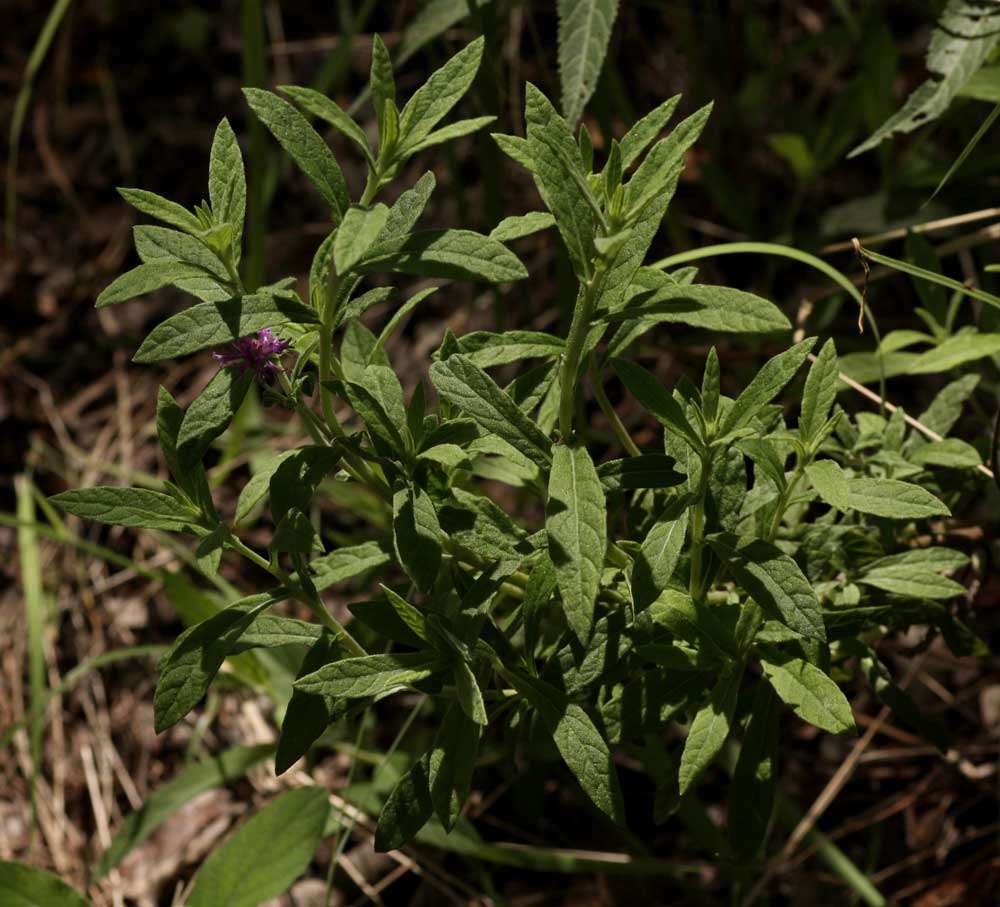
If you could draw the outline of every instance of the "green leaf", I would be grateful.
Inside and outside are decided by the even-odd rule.
[[[597,473],[586,447],[561,444],[554,448],[546,508],[546,524],[549,554],[554,565],[567,621],[579,640],[585,644],[590,635],[607,543],[605,496]]]
[[[341,548],[311,562],[310,567],[312,573],[313,583],[318,591],[322,591],[336,584],[369,572],[390,562],[390,555],[375,542],[366,542],[361,544]]]
[[[823,459],[806,466],[806,473],[811,483],[825,503],[843,512],[856,511],[890,519],[918,519],[951,514],[946,505],[928,491],[916,485],[898,480],[849,477],[835,461]]]
[[[493,116],[483,116],[461,120],[434,131],[413,146],[406,149],[406,154],[414,154],[423,150],[473,133],[494,122],[497,118]]]
[[[772,400],[793,377],[807,357],[815,342],[815,338],[808,338],[774,357],[763,366],[748,386],[743,390],[729,409],[721,428],[721,434],[726,435],[748,424],[760,409]]]
[[[405,429],[405,412],[403,408],[401,389],[393,388],[390,381],[398,382],[394,372],[384,366],[368,366],[355,375],[362,381],[349,380],[346,384],[347,395],[352,406],[361,417],[371,436],[382,441],[398,456],[402,456],[407,449],[408,445],[402,433]]]
[[[331,209],[331,218],[335,225],[339,224],[350,204],[343,174],[333,154],[322,138],[301,114],[290,104],[271,92],[255,88],[244,88],[243,92],[251,109],[310,180]]]
[[[659,383],[649,371],[638,365],[623,359],[614,359],[611,364],[620,379],[627,388],[652,415],[666,427],[678,433],[684,440],[697,449],[702,446],[695,431],[689,423],[680,405]]]
[[[448,708],[444,715],[429,757],[427,769],[429,790],[435,813],[444,828],[449,831],[454,827],[469,792],[482,732],[480,726],[468,718],[460,707],[453,703]]]
[[[972,361],[1000,354],[1000,334],[980,334],[963,332],[950,337],[934,348],[918,355],[907,370],[908,374],[933,374],[951,370]]]
[[[632,589],[636,607],[641,610],[651,604],[667,586],[674,573],[681,556],[687,532],[689,514],[687,497],[681,497],[671,502],[650,529],[643,542],[634,563],[632,577]]]
[[[492,283],[499,283],[527,278],[528,274],[524,266],[516,256],[500,242],[473,231],[461,229],[447,229],[413,233],[399,239],[386,242],[378,242],[369,249],[356,268],[356,273],[363,274],[393,271],[420,276],[456,279],[481,280]]]
[[[401,112],[399,123],[401,153],[410,153],[426,138],[441,119],[450,111],[471,85],[479,68],[485,41],[480,37],[473,41],[432,74],[424,84],[411,97]]]
[[[346,213],[342,222],[337,231],[334,247],[334,261],[338,275],[347,274],[364,256],[384,228],[388,218],[389,210],[384,204],[378,203],[367,209],[351,207]]]
[[[577,146],[570,128],[543,94],[529,82],[526,86],[526,113],[528,153],[533,164],[533,175],[539,191],[546,205],[554,216],[577,276],[583,280],[589,276],[591,259],[593,254],[594,212],[585,190],[578,180],[582,175],[582,164]]]
[[[676,95],[663,102],[632,125],[622,138],[619,144],[623,170],[627,170],[657,136],[672,116],[680,100],[681,95]]]
[[[296,454],[297,450],[289,450],[269,455],[265,461],[255,468],[254,473],[241,490],[237,502],[234,518],[234,523],[238,524],[244,521],[267,494],[272,476],[284,461]]]
[[[483,726],[487,725],[488,719],[481,691],[474,673],[464,660],[460,659],[455,662],[453,670],[458,701],[462,709],[469,718],[477,724]]]
[[[89,902],[74,889],[54,875],[23,863],[7,861],[0,861],[0,901],[7,907],[90,907]]]
[[[969,559],[960,552],[945,548],[929,548],[912,550],[878,559],[865,566],[862,572],[854,581],[899,595],[916,598],[943,599],[952,598],[965,593],[965,588],[959,583],[940,575],[966,565]]]
[[[179,284],[188,280],[209,278],[214,281],[211,273],[200,266],[179,261],[163,259],[142,264],[119,276],[100,293],[95,304],[97,308],[118,304],[173,284]]]
[[[460,355],[452,355],[446,360],[433,363],[430,369],[430,376],[440,396],[466,414],[484,430],[499,437],[544,469],[548,467],[551,457],[551,443],[535,424],[493,380],[488,374]]]
[[[177,445],[181,458],[188,461],[199,459],[213,441],[226,430],[240,407],[254,379],[253,370],[240,371],[235,367],[221,369],[187,408],[178,434]]]
[[[49,500],[69,513],[93,521],[136,528],[158,529],[168,531],[184,531],[199,522],[198,514],[169,495],[148,489],[117,486],[96,486],[89,488],[72,490],[52,496]]]
[[[294,688],[281,725],[275,756],[275,773],[281,775],[300,758],[306,754],[314,742],[321,736],[331,721],[331,715],[323,696]],[[297,674],[297,680],[314,672],[326,664],[343,655],[343,649],[338,640],[333,634],[324,631],[313,643],[304,658]]]
[[[983,4],[972,0],[950,0],[934,30],[926,59],[927,68],[934,75],[912,93],[903,106],[887,120],[867,139],[851,151],[848,157],[852,157],[877,146],[891,135],[910,132],[936,119],[946,111],[955,97],[991,55],[999,40],[995,16],[989,14]]]
[[[408,485],[393,493],[393,538],[398,559],[418,588],[425,592],[431,589],[437,576],[441,560],[441,530],[433,503],[427,492],[417,486]]]
[[[849,703],[837,684],[819,668],[804,659],[785,653],[771,647],[766,647],[761,656],[761,664],[766,678],[776,693],[803,720],[831,733],[838,734],[857,731]]]
[[[340,699],[366,698],[372,696],[380,696],[429,677],[440,668],[439,656],[428,651],[404,654],[372,655],[345,659],[328,664],[296,680],[293,688],[306,692],[321,695],[330,703]]]
[[[180,205],[154,193],[145,190],[130,188],[119,188],[117,191],[126,202],[139,211],[170,225],[188,234],[197,235],[203,233],[204,227],[195,215]]]
[[[159,784],[138,809],[127,816],[93,870],[92,881],[96,882],[103,878],[123,860],[125,856],[145,841],[164,821],[202,793],[231,783],[242,778],[251,767],[261,762],[273,752],[273,745],[234,747],[202,762],[190,762],[170,781]]]
[[[215,221],[219,224],[229,224],[232,228],[232,244],[235,260],[239,262],[246,207],[246,186],[244,164],[237,138],[228,121],[225,117],[217,127],[211,148],[208,183],[210,204]]]
[[[146,338],[132,359],[136,362],[146,363],[188,355],[208,347],[231,342],[264,329],[290,323],[301,324],[317,324],[319,319],[315,311],[301,302],[294,293],[288,291],[281,293],[261,292],[224,301],[200,303],[172,316],[159,324]]]
[[[948,384],[937,394],[928,407],[918,418],[920,422],[933,431],[943,436],[949,433],[961,415],[963,404],[974,392],[981,378],[975,374],[963,376]]]
[[[434,808],[428,784],[429,764],[429,755],[425,754],[414,762],[389,795],[380,813],[374,841],[375,851],[382,852],[399,849],[409,842],[433,815]]]
[[[161,733],[181,720],[204,696],[226,658],[232,651],[236,643],[258,614],[282,599],[282,594],[262,593],[240,599],[213,616],[184,631],[163,656],[159,664],[160,675],[154,697],[155,733]]]
[[[188,234],[172,229],[151,225],[138,225],[133,228],[133,238],[137,254],[143,263],[162,262],[181,262],[199,267],[208,274],[176,281],[176,287],[205,301],[217,301],[230,298],[233,294],[228,273],[219,258],[198,239]]]
[[[420,647],[430,642],[431,636],[424,614],[418,609],[386,586],[382,587],[386,601],[409,632],[407,643]]]
[[[489,368],[537,357],[554,358],[560,355],[565,349],[565,340],[542,332],[513,330],[500,333],[488,331],[477,331],[466,334],[458,339],[458,350],[468,361],[481,368]]]
[[[739,662],[727,665],[712,690],[707,704],[700,708],[690,726],[681,757],[678,773],[679,794],[683,796],[694,784],[721,750],[730,732],[743,672],[743,664]]]
[[[286,85],[278,86],[280,91],[290,97],[301,107],[317,118],[329,124],[356,143],[361,149],[370,166],[375,166],[375,159],[366,135],[361,127],[331,99],[311,88]]]
[[[565,763],[595,805],[615,822],[624,824],[625,811],[623,798],[613,760],[608,745],[587,714],[578,704],[568,702],[563,694],[547,683],[518,674],[511,674],[517,688],[538,712]]]
[[[924,466],[928,465],[955,468],[973,468],[982,464],[982,458],[976,448],[966,442],[956,438],[950,438],[940,441],[934,441],[921,445],[907,457],[914,464]]]
[[[378,123],[382,125],[384,108],[389,103],[394,103],[396,95],[392,63],[387,49],[380,35],[376,34],[373,37],[370,81],[372,92],[372,99]]]
[[[490,238],[503,242],[507,242],[525,237],[549,228],[555,225],[555,218],[549,212],[530,212],[523,215],[518,215],[505,218],[489,233]]]
[[[736,579],[750,594],[769,617],[780,621],[803,637],[825,643],[826,635],[820,605],[812,587],[794,560],[772,544],[761,539],[741,538],[729,533],[710,535],[707,540],[714,551],[726,564]]]
[[[530,172],[535,173],[535,163],[531,156],[530,148],[527,139],[517,136],[500,133],[490,133],[500,149],[513,160]]]
[[[308,866],[322,838],[330,808],[327,791],[321,787],[310,786],[284,792],[237,829],[226,841],[209,855],[197,873],[187,903],[188,907],[254,907],[264,901],[285,893]]]
[[[328,475],[339,461],[340,453],[339,448],[314,445],[300,448],[291,456],[283,460],[270,477],[269,488],[272,515],[275,523],[279,523],[291,511],[305,512],[309,509],[315,490],[324,477]]]
[[[387,221],[375,244],[386,243],[390,240],[403,238],[412,231],[424,209],[435,187],[436,183],[433,173],[428,171],[409,189],[404,191],[390,208]]]
[[[759,854],[765,845],[775,798],[778,736],[780,712],[777,698],[768,684],[760,683],[756,689],[748,725],[741,747],[729,792],[728,805],[728,823],[729,841],[735,852],[745,859],[750,859]]]
[[[831,338],[825,343],[810,370],[805,383],[798,426],[803,441],[810,443],[817,438],[827,419],[836,397],[838,382],[839,363],[834,342]]]
[[[567,123],[572,127],[579,120],[585,106],[596,88],[617,12],[618,0],[561,0],[558,4],[559,28],[558,33],[559,63],[562,91],[562,106]]]
[[[676,461],[671,457],[664,454],[643,454],[636,456],[604,462],[596,468],[605,492],[610,493],[624,490],[673,487],[686,482],[686,476],[676,470]]]

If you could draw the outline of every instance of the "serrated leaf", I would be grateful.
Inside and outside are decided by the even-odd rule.
[[[301,324],[317,324],[319,319],[315,311],[305,305],[292,293],[283,294],[259,292],[254,294],[216,302],[204,302],[191,307],[168,318],[151,331],[133,357],[134,362],[146,363],[188,355],[208,347],[231,342],[264,329],[290,323]]]
[[[651,604],[667,586],[679,562],[687,532],[689,513],[687,508],[688,502],[686,497],[671,502],[650,529],[642,543],[633,565],[632,588],[636,608],[641,610]]]
[[[837,684],[818,667],[805,660],[773,648],[768,648],[761,655],[761,664],[765,676],[776,693],[803,720],[831,733],[839,734],[857,731],[849,703]]]
[[[807,444],[817,437],[828,417],[836,396],[838,385],[839,362],[834,342],[831,338],[824,345],[810,369],[805,383],[798,426],[803,439]]]
[[[90,903],[73,888],[55,875],[24,863],[0,860],[0,901],[7,907],[90,907]]]
[[[203,231],[203,227],[195,215],[180,205],[150,191],[132,188],[119,188],[117,191],[126,202],[139,211],[170,225],[188,234],[197,235]]]
[[[334,246],[334,261],[338,275],[347,274],[364,256],[384,228],[388,218],[389,210],[384,204],[378,203],[366,209],[352,207],[345,213],[344,218],[337,230]]]
[[[254,88],[244,88],[243,92],[250,107],[317,189],[331,210],[331,218],[335,225],[339,223],[349,207],[348,193],[342,172],[332,152],[323,139],[293,106],[276,95],[266,90]]]
[[[558,39],[563,112],[569,125],[573,126],[579,119],[596,86],[607,49],[618,7],[618,0],[560,0],[558,7],[559,22]]]
[[[597,473],[586,447],[561,444],[555,447],[548,487],[546,510],[546,525],[549,555],[555,567],[557,580],[567,621],[580,641],[585,644],[590,634],[607,544],[605,496]]]
[[[778,735],[780,711],[777,698],[768,684],[760,683],[756,689],[746,734],[743,739],[729,792],[728,809],[728,828],[730,844],[738,854],[748,859],[761,852],[765,844],[775,798]]]
[[[522,238],[555,226],[555,218],[548,212],[530,212],[523,215],[518,215],[505,218],[489,233],[490,238],[503,242],[507,242]]]
[[[306,869],[322,839],[330,808],[327,791],[323,787],[311,786],[295,789],[281,794],[241,826],[207,857],[196,875],[187,903],[188,907],[254,907],[263,901],[283,894]],[[282,846],[273,846],[280,840]]]
[[[75,489],[52,496],[49,500],[67,512],[88,520],[115,525],[171,531],[184,531],[199,521],[198,514],[168,494],[143,488],[134,488],[119,486],[96,486],[91,488]]]
[[[844,512],[856,511],[890,519],[918,519],[951,514],[946,505],[928,491],[916,485],[898,480],[850,477],[834,461],[824,459],[813,463],[806,467],[806,473],[811,483],[825,503]]]
[[[234,367],[222,369],[217,373],[187,408],[177,438],[178,453],[183,461],[198,460],[214,439],[223,433],[239,409],[254,379],[254,372],[247,370],[242,372]]]
[[[991,55],[999,40],[995,16],[989,13],[989,7],[974,0],[950,0],[933,32],[925,63],[933,76],[912,93],[903,106],[887,120],[867,139],[851,151],[849,158],[875,147],[892,135],[910,132],[936,119],[946,111],[954,98]]]
[[[433,815],[434,805],[431,798],[428,781],[429,767],[429,754],[425,754],[414,762],[392,790],[380,813],[374,841],[374,849],[380,853],[401,848],[413,838]]]
[[[306,692],[321,695],[330,703],[340,699],[363,698],[385,694],[429,677],[440,667],[439,656],[428,652],[401,654],[374,655],[345,659],[328,664],[319,669],[296,680],[293,688]]]
[[[501,438],[544,469],[548,467],[551,457],[551,443],[535,424],[493,380],[487,373],[459,355],[452,355],[446,360],[433,363],[430,369],[430,376],[439,395],[462,411],[484,430]]]
[[[694,784],[722,749],[730,732],[743,673],[743,664],[738,662],[727,666],[713,688],[707,704],[700,708],[690,726],[681,757],[678,773],[679,794],[683,796]]]
[[[794,560],[770,543],[760,539],[740,538],[728,532],[710,535],[707,540],[715,552],[724,562],[737,580],[763,609],[768,616],[780,621],[803,637],[825,643],[826,634],[819,602],[812,587]]]
[[[239,746],[224,751],[207,760],[188,764],[169,781],[159,784],[138,809],[127,816],[93,870],[92,881],[96,882],[103,878],[123,860],[125,856],[145,841],[168,818],[203,792],[231,783],[243,777],[248,769],[266,759],[274,750],[271,744],[253,746]]]
[[[595,805],[615,822],[623,825],[625,813],[623,798],[613,760],[608,745],[582,707],[567,701],[564,695],[550,685],[538,680],[520,675],[513,675],[518,691],[525,696],[541,717],[565,763]]]
[[[215,280],[210,272],[197,265],[184,262],[164,259],[142,264],[119,276],[100,293],[95,303],[97,308],[118,304],[162,288],[169,285],[178,285],[192,279],[206,279]]]
[[[209,199],[213,215],[217,223],[231,225],[233,231],[231,248],[238,263],[246,209],[246,185],[243,159],[237,138],[228,121],[225,117],[216,129],[211,150],[208,181]]]
[[[441,529],[433,503],[426,491],[416,486],[407,485],[393,494],[393,538],[398,559],[418,588],[429,592],[437,576],[441,560]]]
[[[393,271],[420,276],[456,279],[481,280],[498,283],[523,279],[528,276],[527,270],[517,257],[501,243],[473,231],[461,229],[449,229],[416,232],[399,239],[374,243],[356,267],[356,273],[363,274]]]
[[[263,593],[238,600],[213,616],[184,631],[163,656],[159,664],[160,675],[154,697],[155,732],[161,733],[181,720],[204,696],[226,658],[231,652],[235,644],[257,615],[281,599],[281,595],[273,593]]]
[[[485,41],[480,36],[458,53],[432,74],[427,80],[411,97],[401,112],[399,122],[401,153],[411,153],[431,132],[440,120],[450,111],[471,85],[478,71]]]
[[[759,410],[763,406],[771,401],[793,377],[807,357],[815,342],[815,338],[808,338],[774,357],[763,366],[748,386],[739,394],[722,423],[721,434],[725,435],[747,425]]]
[[[594,214],[585,192],[576,177],[581,176],[582,166],[578,148],[569,127],[545,96],[529,81],[526,91],[527,150],[533,165],[532,173],[543,200],[554,216],[577,276],[583,279],[589,275],[591,258],[593,254]]]

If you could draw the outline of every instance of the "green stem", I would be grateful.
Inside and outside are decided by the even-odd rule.
[[[599,288],[604,274],[603,263],[599,261],[592,277],[583,285],[583,301],[575,308],[564,356],[560,381],[561,389],[559,419],[560,431],[564,441],[568,441],[572,435],[577,383],[586,338],[590,328]]]

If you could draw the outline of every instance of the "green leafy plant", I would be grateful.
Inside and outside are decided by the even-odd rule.
[[[539,88],[526,86],[525,136],[495,134],[496,143],[531,174],[545,209],[505,218],[488,236],[465,229],[416,229],[435,182],[429,171],[389,204],[379,199],[406,161],[437,144],[482,128],[492,117],[443,122],[477,75],[483,41],[464,48],[401,104],[387,50],[375,37],[370,93],[379,126],[376,144],[334,101],[308,88],[246,89],[247,104],[318,191],[333,227],[314,254],[305,300],[289,277],[247,293],[240,271],[246,192],[240,148],[226,120],[219,125],[210,157],[208,199],[192,210],[142,189],[121,190],[130,205],[167,225],[135,227],[139,265],[104,289],[96,305],[113,305],[171,284],[199,300],[153,329],[135,356],[147,363],[221,347],[218,372],[185,409],[161,387],[156,432],[172,480],[159,489],[109,486],[66,491],[52,499],[67,512],[105,523],[194,535],[197,564],[211,577],[227,553],[247,559],[271,580],[189,627],[161,658],[154,704],[156,729],[166,731],[199,704],[225,662],[288,646],[300,655],[290,698],[275,693],[282,719],[274,755],[279,772],[326,742],[330,725],[362,720],[374,703],[408,690],[437,729],[392,787],[353,785],[351,803],[380,813],[375,842],[381,850],[401,847],[414,837],[490,856],[461,818],[479,752],[521,746],[558,755],[597,811],[621,826],[629,821],[614,758],[617,749],[631,753],[657,783],[655,818],[661,822],[688,801],[704,773],[733,754],[725,858],[739,867],[762,852],[775,805],[780,704],[827,733],[854,733],[853,712],[840,684],[861,675],[906,724],[943,747],[947,736],[913,704],[875,653],[877,639],[901,626],[931,625],[959,652],[978,652],[982,645],[951,607],[963,588],[948,576],[967,562],[962,552],[919,542],[948,513],[976,449],[955,441],[928,443],[897,413],[848,415],[836,404],[841,368],[833,340],[802,339],[767,360],[735,398],[723,393],[724,360],[711,348],[699,384],[685,378],[671,389],[628,355],[638,337],[668,323],[779,345],[792,326],[774,303],[745,291],[696,283],[696,268],[665,272],[644,263],[711,106],[700,109],[663,135],[679,99],[666,100],[610,145],[599,167],[585,127],[576,134]],[[507,283],[529,275],[508,243],[554,226],[565,248],[578,287],[566,336],[531,331],[447,333],[429,366],[430,388],[419,382],[408,400],[386,350],[388,340],[432,289],[399,302],[394,288],[364,284],[370,275],[412,275],[447,282]],[[323,836],[348,825],[346,814],[328,824],[326,792],[314,787],[284,794],[241,827],[198,871],[189,903],[254,903],[289,886]],[[267,460],[243,486],[233,513],[220,513],[204,465],[256,382],[265,404],[294,413],[308,442]],[[96,871],[104,875],[185,798],[269,755],[257,748],[227,753],[224,765],[186,773],[122,829]],[[371,539],[342,545],[325,530],[317,503],[348,488],[366,497]],[[350,138],[367,164],[367,181],[355,201],[336,159],[302,110]],[[375,599],[353,606],[349,627],[327,610],[325,589],[376,572],[382,585]],[[603,46],[567,82],[566,114],[574,121],[599,69]],[[950,385],[925,420],[947,435],[963,394]],[[240,530],[259,519],[266,498],[272,529],[266,552],[247,545]],[[625,422],[635,418],[661,427],[662,441],[639,446]],[[621,458],[590,428],[591,399],[612,429]],[[362,321],[371,307],[390,300],[397,307],[378,335]],[[486,493],[503,483],[523,506],[511,514]],[[676,753],[665,748],[662,730],[675,721],[688,729]],[[610,27],[615,3],[580,4]],[[806,372],[796,408],[776,402]],[[614,408],[605,381],[619,381],[627,399]],[[260,845],[285,833],[293,838],[280,854]],[[497,370],[534,361],[504,384]],[[286,601],[312,613],[312,621],[290,616]],[[567,26],[567,40],[589,42]]]

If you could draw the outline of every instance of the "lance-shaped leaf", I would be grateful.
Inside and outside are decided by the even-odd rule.
[[[723,747],[731,728],[744,666],[740,661],[727,665],[713,688],[706,705],[699,709],[689,729],[682,754],[678,772],[679,795],[683,796],[694,784]]]
[[[216,129],[211,150],[208,181],[209,199],[214,219],[219,224],[229,224],[232,228],[232,250],[238,263],[246,209],[246,185],[244,164],[237,138],[228,121],[225,117]]]
[[[442,361],[434,362],[430,369],[430,376],[439,395],[467,415],[484,430],[501,438],[544,469],[548,467],[551,457],[551,442],[518,406],[516,402],[497,385],[487,373],[457,353]]]
[[[279,90],[291,98],[300,106],[314,116],[328,123],[357,144],[360,148],[371,166],[375,166],[375,160],[365,132],[339,105],[325,95],[311,88],[286,85],[281,85]]]
[[[271,293],[262,292],[223,301],[200,303],[174,315],[159,324],[146,338],[134,356],[134,361],[144,363],[183,356],[209,347],[231,342],[264,329],[290,323],[303,324],[318,323],[319,319],[315,311],[301,302],[294,293]]]
[[[328,664],[296,680],[294,684],[295,689],[324,696],[329,705],[339,699],[351,699],[378,696],[427,678],[441,667],[440,656],[434,653],[418,652],[401,654],[374,655],[345,659]]]
[[[462,659],[457,659],[454,665],[453,671],[459,704],[467,716],[478,725],[484,726],[488,723],[488,719],[482,694],[474,673],[466,662]]]
[[[368,542],[339,549],[311,562],[309,566],[312,573],[313,583],[319,592],[331,586],[366,573],[388,563],[391,559],[388,553],[376,542]]]
[[[617,11],[618,0],[560,0],[558,7],[559,24],[558,39],[563,112],[568,123],[572,126],[578,121],[597,84]]]
[[[525,267],[515,255],[500,242],[470,230],[451,229],[416,232],[384,243],[378,242],[370,248],[356,267],[356,273],[363,274],[392,271],[420,276],[459,279],[481,280],[492,283],[498,283],[522,279],[528,276]]]
[[[966,565],[969,559],[961,552],[945,548],[928,548],[911,550],[879,559],[865,566],[856,581],[894,594],[918,598],[943,599],[951,598],[965,593],[965,586],[940,574],[952,571]]]
[[[180,262],[201,267],[207,274],[179,280],[173,284],[179,289],[204,301],[218,301],[231,298],[233,294],[230,277],[217,255],[198,239],[184,232],[156,225],[138,225],[133,228],[133,239],[137,254],[143,263],[161,262]]]
[[[770,402],[793,377],[807,357],[815,342],[815,338],[808,338],[784,352],[774,357],[763,366],[751,382],[740,394],[730,408],[721,426],[721,434],[726,435],[748,424],[762,406]]]
[[[139,528],[158,529],[168,531],[182,531],[199,522],[198,514],[170,495],[148,489],[116,486],[97,486],[89,488],[70,490],[49,498],[52,502],[66,511],[82,518],[108,524]]]
[[[587,643],[593,623],[594,611],[607,544],[605,497],[597,472],[585,446],[562,444],[555,447],[549,482],[546,509],[546,525],[549,555],[555,567],[557,581],[568,623],[581,642]]]
[[[389,210],[384,204],[377,203],[368,209],[352,207],[347,211],[342,222],[337,231],[334,246],[334,261],[338,275],[343,275],[350,271],[358,263],[373,244],[385,226],[388,218]]]
[[[555,358],[565,350],[565,340],[543,332],[514,330],[504,332],[478,331],[463,335],[458,340],[458,351],[469,361],[481,368],[488,368],[520,361],[530,358]]]
[[[505,218],[490,232],[489,236],[497,241],[508,242],[525,237],[549,228],[555,225],[555,218],[549,212],[530,212],[523,215],[517,215]]]
[[[526,87],[527,150],[533,165],[533,174],[540,194],[553,215],[578,277],[585,277],[589,274],[591,258],[593,254],[594,213],[582,181],[582,165],[578,148],[569,127],[545,96],[529,82]]]
[[[187,903],[188,907],[254,907],[263,901],[282,895],[306,869],[322,839],[330,807],[328,793],[324,787],[310,786],[284,792],[237,829],[234,834],[208,856],[197,873]]]
[[[433,503],[428,493],[418,486],[408,485],[393,493],[393,536],[397,557],[417,587],[424,591],[429,591],[437,577],[441,559],[441,530]]]
[[[932,494],[919,486],[899,480],[849,477],[833,460],[819,460],[806,467],[806,473],[811,483],[825,503],[843,512],[856,511],[890,519],[917,519],[950,514],[948,507]]]
[[[399,125],[401,153],[409,153],[420,144],[466,92],[473,81],[480,65],[485,41],[480,36],[443,65],[412,95],[400,114]]]
[[[818,667],[805,660],[772,647],[762,647],[761,664],[766,678],[779,697],[804,721],[835,734],[856,732],[856,727],[849,703],[837,684]]]
[[[254,379],[254,374],[251,370],[242,371],[234,367],[221,369],[188,407],[180,427],[177,440],[178,451],[182,461],[189,462],[200,458],[208,447],[229,425],[243,401]]]
[[[700,448],[701,444],[697,434],[688,421],[679,403],[669,394],[649,371],[638,365],[623,359],[614,359],[612,363],[613,368],[628,389],[652,415],[666,427],[676,432],[695,448]]]
[[[90,907],[90,902],[69,885],[53,874],[21,862],[0,860],[0,901],[9,907]]]
[[[212,273],[197,265],[184,262],[163,259],[142,264],[118,277],[99,294],[95,304],[99,308],[124,302],[170,285],[179,284],[192,279],[214,279]]]
[[[146,190],[131,188],[118,188],[118,192],[127,203],[141,212],[157,219],[187,233],[195,235],[201,234],[204,228],[196,216],[182,206],[155,193]]]
[[[184,631],[163,656],[159,665],[160,676],[154,696],[154,715],[156,732],[160,733],[180,721],[204,696],[226,657],[230,654],[239,638],[259,613],[281,599],[283,595],[272,593],[262,593],[241,599],[206,620]]]
[[[816,438],[826,421],[835,400],[838,386],[839,362],[834,342],[831,338],[824,345],[809,371],[804,388],[799,421],[799,430],[803,440],[808,443]]]
[[[585,792],[599,809],[619,824],[623,824],[625,814],[623,798],[613,760],[607,744],[583,708],[575,703],[568,702],[564,694],[545,682],[518,674],[511,674],[517,689],[538,712],[550,734],[564,762],[577,779]]]
[[[434,809],[429,787],[429,754],[425,754],[414,762],[392,790],[380,813],[374,841],[375,851],[384,852],[401,848],[413,838],[433,815]]]
[[[333,222],[338,225],[349,206],[348,193],[342,172],[332,152],[323,139],[300,113],[290,104],[271,92],[255,88],[244,88],[243,92],[250,107],[317,189],[330,208]]]
[[[773,808],[776,787],[777,751],[780,711],[778,699],[768,684],[760,683],[756,689],[746,732],[743,739],[730,788],[728,811],[728,827],[730,844],[738,854],[750,859],[764,848]]]
[[[802,636],[822,643],[827,640],[820,605],[812,587],[794,560],[770,543],[759,539],[741,538],[729,533],[720,533],[708,537],[708,542],[736,579],[771,618],[778,620]]]
[[[467,717],[461,708],[453,703],[448,708],[441,722],[428,763],[428,786],[435,813],[445,829],[450,831],[457,820],[469,792],[482,730],[478,724]]]
[[[686,476],[676,470],[677,463],[673,458],[664,454],[642,454],[637,456],[603,462],[596,468],[605,491],[609,493],[624,490],[673,487],[686,481]]]
[[[679,562],[687,532],[689,514],[687,496],[676,498],[669,504],[648,532],[635,559],[632,576],[633,597],[637,609],[643,609],[652,603],[667,586]]]
[[[657,136],[672,116],[680,100],[681,95],[676,95],[663,102],[632,125],[620,141],[619,145],[622,165],[623,170],[627,170]]]

